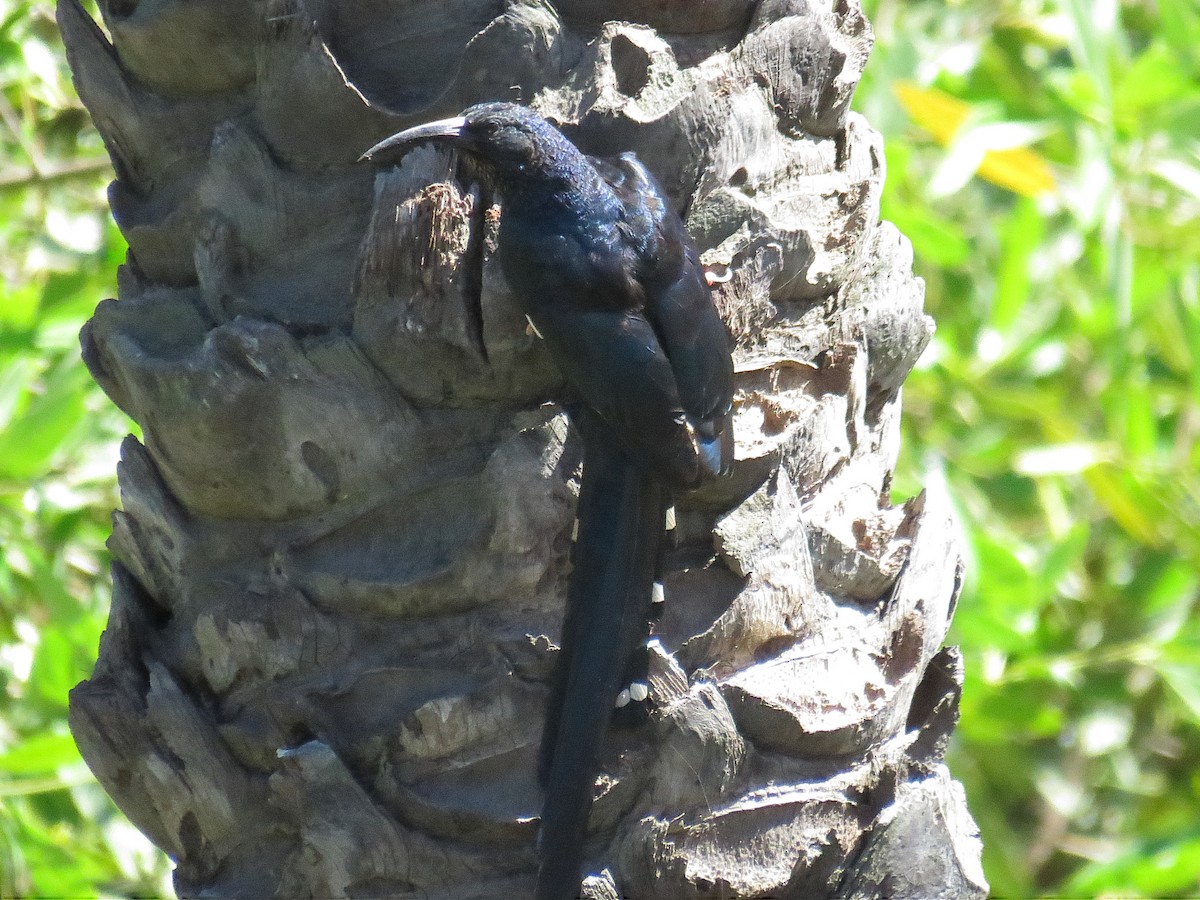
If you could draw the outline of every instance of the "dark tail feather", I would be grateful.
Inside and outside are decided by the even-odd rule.
[[[625,452],[611,444],[604,433],[581,422],[585,443],[583,479],[579,504],[579,528],[563,632],[563,650],[544,733],[539,767],[544,794],[539,841],[540,864],[536,900],[572,900],[579,895],[586,825],[592,802],[599,749],[613,713],[614,701],[631,654],[645,639],[662,526],[663,491],[656,479],[636,467]]]

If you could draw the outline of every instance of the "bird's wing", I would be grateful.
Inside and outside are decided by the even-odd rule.
[[[534,323],[545,338],[564,375],[583,400],[612,429],[621,443],[671,484],[691,485],[698,477],[697,462],[673,370],[649,321],[642,314],[564,304],[542,309]]]
[[[637,257],[637,270],[634,274],[640,279],[653,278],[660,273],[670,273],[679,266],[686,235],[678,216],[673,213],[660,186],[634,153],[628,152],[612,159],[593,157],[588,158],[617,197],[623,208],[622,222],[619,226],[623,237],[632,247]]]
[[[672,211],[660,186],[633,153],[627,153],[613,160],[591,160],[622,202],[626,235],[639,254],[640,268],[636,274],[642,288],[645,315],[652,326],[672,369],[682,407],[696,431],[703,465],[715,473],[726,471],[732,460],[732,431],[729,420],[733,389],[732,345],[729,334],[715,307],[695,248],[679,217]]]
[[[733,456],[733,433],[730,421],[733,390],[733,369],[730,336],[713,303],[694,249],[689,245],[678,276],[655,292],[647,292],[646,315],[654,325],[671,364],[683,408],[695,430],[703,467],[712,475],[728,472]]]

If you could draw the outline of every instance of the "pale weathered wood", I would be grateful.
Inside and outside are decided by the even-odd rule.
[[[500,206],[445,154],[429,149],[378,175],[356,158],[386,133],[491,98],[521,99],[553,118],[589,153],[637,150],[685,214],[737,341],[737,465],[731,478],[678,501],[678,546],[668,558],[667,607],[652,653],[653,721],[610,736],[592,822],[586,897],[983,896],[976,830],[941,756],[956,719],[962,667],[943,643],[963,572],[949,501],[932,491],[893,507],[889,487],[899,443],[900,387],[932,334],[906,240],[878,217],[883,168],[880,137],[848,107],[872,41],[858,3],[799,0],[417,0],[396,4],[364,0],[101,0],[108,37],[73,0],[59,0],[59,18],[79,90],[114,158],[113,213],[131,245],[117,299],[101,303],[82,335],[84,358],[99,384],[143,427],[144,445],[130,437],[119,472],[124,508],[113,517],[114,603],[94,674],[71,694],[71,725],[87,761],[131,819],[176,859],[179,893],[214,896],[520,897],[532,887],[538,795],[533,768],[565,584],[580,449],[555,404],[562,383],[508,292],[494,254]]]

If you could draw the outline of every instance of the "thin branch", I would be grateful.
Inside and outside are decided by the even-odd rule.
[[[42,160],[39,146],[29,140],[17,111],[5,95],[0,91],[0,119],[11,133],[13,137],[21,146],[38,167]]]
[[[48,793],[69,789],[91,783],[96,783],[96,778],[89,773],[81,774],[69,778],[49,777],[0,781],[0,797],[17,797]]]
[[[112,171],[111,162],[105,157],[96,157],[66,163],[41,169],[32,168],[4,171],[0,171],[0,190],[18,189]]]

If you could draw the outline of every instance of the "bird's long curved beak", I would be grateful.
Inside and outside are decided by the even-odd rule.
[[[454,142],[461,138],[465,119],[462,115],[419,125],[400,132],[378,143],[364,153],[358,160],[377,160],[384,156],[397,158],[419,143],[431,141],[445,141]]]

